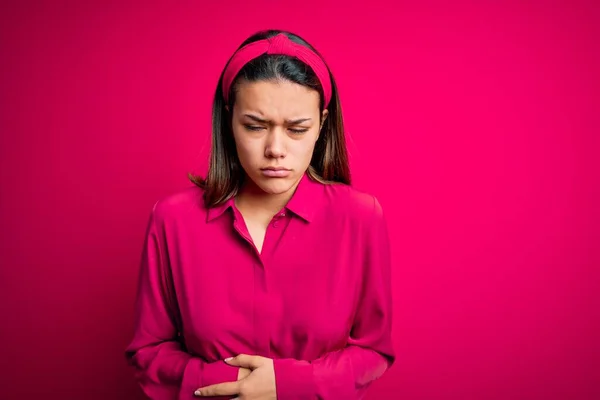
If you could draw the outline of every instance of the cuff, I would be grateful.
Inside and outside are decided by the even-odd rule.
[[[239,367],[229,365],[223,361],[214,362],[205,364],[202,372],[200,381],[201,385],[198,387],[203,387],[215,384],[227,382],[236,382],[238,377]]]
[[[277,396],[277,400],[312,400],[315,395],[313,372],[313,366],[309,362],[292,359],[273,359]]]
[[[189,360],[184,372],[182,383],[178,400],[198,399],[193,393],[199,388],[219,383],[228,382],[233,382],[237,381],[239,368],[227,364],[223,361],[219,361],[211,363],[204,363],[198,358],[194,357]]]

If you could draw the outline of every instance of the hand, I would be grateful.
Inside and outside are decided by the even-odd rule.
[[[239,381],[249,376],[251,372],[251,370],[247,368],[240,367],[238,373],[238,375],[237,380]]]
[[[224,360],[230,365],[241,367],[242,370],[238,373],[238,378],[244,374],[243,369],[248,369],[251,371],[249,375],[236,382],[227,382],[208,386],[198,389],[195,393],[196,396],[219,396],[238,395],[239,400],[277,400],[273,360],[265,357],[241,354],[236,357]]]

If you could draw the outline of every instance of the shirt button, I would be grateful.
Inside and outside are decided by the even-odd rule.
[[[278,222],[277,220],[273,222],[273,227],[276,228],[279,226],[279,220]]]

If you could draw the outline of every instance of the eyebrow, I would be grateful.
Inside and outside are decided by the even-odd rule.
[[[312,118],[301,118],[297,119],[287,119],[284,121],[288,124],[289,124],[293,125],[312,120],[310,119]],[[263,119],[257,116],[250,114],[244,114],[244,116],[249,118],[257,122],[264,123],[269,123],[272,121],[265,119]]]

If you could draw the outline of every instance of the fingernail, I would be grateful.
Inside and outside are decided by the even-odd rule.
[[[226,362],[232,360],[233,358],[234,357],[229,357],[223,360],[226,361]]]
[[[197,396],[202,396],[202,393],[198,390],[193,393]]]

